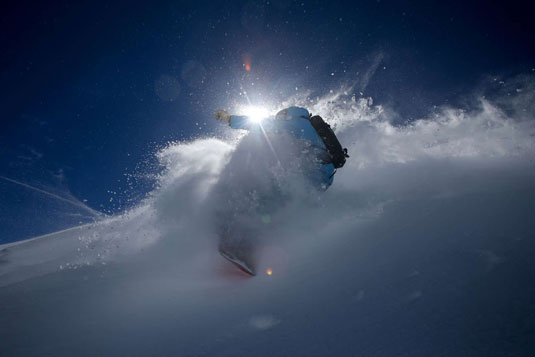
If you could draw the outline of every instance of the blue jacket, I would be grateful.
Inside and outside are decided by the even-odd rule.
[[[326,189],[332,184],[335,171],[333,164],[323,164],[321,158],[328,155],[327,148],[309,121],[310,113],[306,109],[298,107],[290,107],[281,111],[274,117],[270,117],[265,119],[260,123],[254,121],[246,116],[234,115],[230,116],[230,123],[231,128],[248,130],[252,133],[259,135],[263,131],[267,134],[277,134],[277,132],[284,132],[288,133],[297,140],[301,141],[307,145],[310,149],[310,153],[314,156],[315,160],[314,170],[306,172],[308,177],[314,185],[316,185],[322,189]]]

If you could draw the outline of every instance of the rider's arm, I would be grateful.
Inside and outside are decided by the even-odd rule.
[[[231,128],[236,129],[250,130],[251,124],[251,122],[247,116],[237,115],[231,115],[230,118],[230,122],[229,124]]]
[[[235,129],[239,129],[251,131],[256,131],[260,129],[262,124],[263,127],[271,126],[274,120],[271,118],[266,118],[260,123],[257,121],[251,120],[248,116],[236,115],[231,115],[229,124],[231,128]]]

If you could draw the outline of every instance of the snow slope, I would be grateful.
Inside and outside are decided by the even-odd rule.
[[[211,138],[170,145],[157,154],[164,168],[157,189],[137,207],[124,214],[20,244],[0,247],[0,332],[2,355],[216,355],[220,356],[427,355],[526,355],[535,350],[535,287],[532,283],[535,228],[535,123],[533,119],[532,92],[521,92],[513,98],[482,99],[468,109],[439,108],[433,117],[403,125],[392,125],[392,113],[366,99],[358,99],[339,91],[312,102],[296,99],[291,104],[303,105],[331,120],[342,143],[348,147],[351,157],[345,167],[337,172],[334,185],[322,195],[292,188],[288,201],[275,213],[247,217],[259,233],[259,275],[249,279],[218,255],[215,227],[219,207],[232,207],[237,201],[229,201],[235,186],[250,189],[253,172],[241,169],[251,148],[247,138],[222,140]]]

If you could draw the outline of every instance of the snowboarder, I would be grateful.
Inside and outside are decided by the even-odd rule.
[[[279,169],[286,170],[299,170],[312,186],[323,191],[333,184],[333,179],[336,169],[343,166],[348,156],[347,149],[343,149],[331,128],[320,116],[312,116],[307,109],[298,107],[290,107],[280,111],[273,117],[260,118],[253,116],[231,115],[224,110],[216,110],[215,119],[227,124],[232,128],[248,130],[260,142],[264,142],[276,158]],[[227,220],[221,229],[219,251],[226,258],[251,275],[255,275],[254,256],[254,243],[245,236],[252,233],[240,228],[237,233],[233,226],[238,223]],[[258,160],[263,160],[259,156]]]

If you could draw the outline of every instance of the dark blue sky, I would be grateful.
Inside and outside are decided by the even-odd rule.
[[[210,134],[216,126],[212,116],[215,109],[243,102],[240,92],[245,89],[252,98],[276,103],[295,94],[295,87],[320,94],[345,84],[360,83],[364,72],[376,61],[380,66],[362,92],[398,112],[401,122],[424,116],[435,105],[461,102],[462,98],[489,75],[512,75],[532,70],[535,65],[535,32],[530,9],[520,2],[485,2],[373,1],[234,1],[116,2],[12,2],[0,11],[1,76],[0,175],[48,190],[68,190],[97,210],[117,210],[130,197],[143,194],[148,189],[140,184],[126,194],[125,173],[133,173],[138,165],[150,165],[155,148],[168,141]],[[0,186],[2,214],[16,220],[15,207],[26,203],[14,190],[27,190],[4,180]],[[11,225],[4,225],[0,242],[23,238],[43,231],[42,226],[13,233]],[[119,192],[117,199],[111,203],[109,190]],[[250,63],[250,71],[245,70],[244,63]]]

